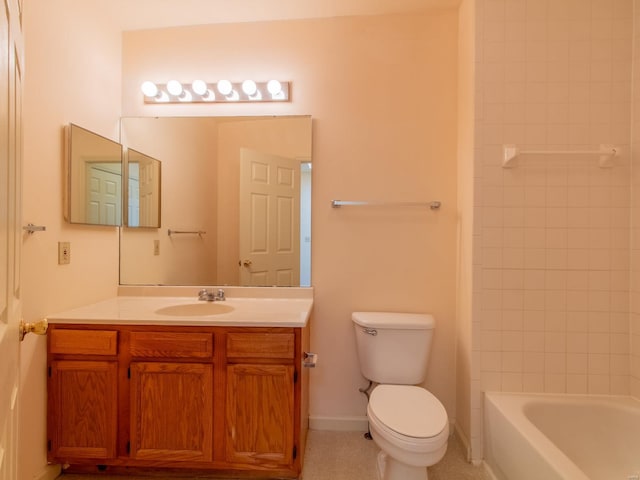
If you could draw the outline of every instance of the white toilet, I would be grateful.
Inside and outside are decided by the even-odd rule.
[[[370,395],[367,413],[372,437],[381,450],[378,456],[378,471],[380,480],[427,480],[427,467],[439,462],[446,452],[449,430],[448,418],[445,408],[435,396],[425,389],[416,385],[425,379],[430,348],[435,322],[431,315],[421,314],[374,312],[353,312],[352,317],[354,324],[359,362],[363,376],[376,384]]]

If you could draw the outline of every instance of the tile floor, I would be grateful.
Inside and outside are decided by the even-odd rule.
[[[302,480],[373,480],[377,478],[375,468],[378,449],[373,441],[365,439],[361,432],[310,431],[308,441]],[[446,455],[440,463],[428,469],[429,480],[489,480],[481,467],[475,467],[466,462],[464,452],[459,440],[455,436],[450,439]],[[62,474],[58,480],[128,480],[149,480],[149,477],[123,477],[102,475],[98,476],[90,475]],[[180,477],[184,480],[196,480],[196,477]]]
[[[365,440],[361,432],[345,432],[311,431],[307,448],[302,480],[373,480],[377,479],[376,466],[376,459],[378,448],[372,440]],[[428,469],[429,480],[489,480],[481,467],[475,467],[466,461],[464,451],[456,436],[450,438],[446,455],[441,462]]]

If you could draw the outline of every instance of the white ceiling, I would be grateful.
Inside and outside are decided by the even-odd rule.
[[[327,17],[358,15],[371,15],[395,13],[416,13],[436,9],[457,7],[461,0],[179,0],[111,0],[110,4],[121,12],[122,30],[132,30],[215,23],[227,23]]]

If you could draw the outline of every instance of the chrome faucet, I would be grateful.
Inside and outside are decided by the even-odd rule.
[[[211,302],[216,301],[222,301],[226,300],[224,289],[218,289],[215,295],[212,290],[203,289],[199,291],[198,296],[198,300],[203,301],[207,301]]]

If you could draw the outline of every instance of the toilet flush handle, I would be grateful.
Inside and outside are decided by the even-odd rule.
[[[372,328],[362,328],[363,332],[369,335],[376,336],[377,334],[377,330]]]

